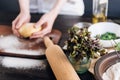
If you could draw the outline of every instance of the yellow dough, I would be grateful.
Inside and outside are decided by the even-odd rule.
[[[31,33],[37,32],[41,30],[41,27],[37,28],[34,27],[35,23],[27,23],[23,25],[22,25],[20,29],[18,30],[21,36],[25,37],[26,38],[31,36],[33,34]]]

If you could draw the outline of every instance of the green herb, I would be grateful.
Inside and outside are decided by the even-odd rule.
[[[115,33],[109,32],[107,32],[101,35],[102,36],[99,35],[97,35],[97,37],[100,36],[100,38],[100,39],[105,40],[114,40],[120,37],[117,37]]]
[[[116,50],[120,51],[120,42],[118,42],[115,46]]]

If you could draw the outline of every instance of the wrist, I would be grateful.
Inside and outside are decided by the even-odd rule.
[[[57,9],[52,9],[51,11],[54,15],[58,15],[59,14],[59,10]]]
[[[30,14],[30,11],[28,10],[21,9],[20,13],[29,14]]]
[[[29,14],[30,13],[29,6],[29,0],[19,0],[20,10],[21,13]]]
[[[57,15],[60,11],[62,7],[67,0],[57,0],[56,4],[53,6],[52,11]]]
[[[29,12],[22,11],[18,14],[21,15],[29,19],[31,18],[31,16]]]
[[[52,18],[55,19],[56,19],[57,15],[58,17],[59,11],[58,10],[54,10],[54,9],[50,11],[50,15],[52,15]]]

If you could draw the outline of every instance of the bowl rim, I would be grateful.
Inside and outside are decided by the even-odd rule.
[[[116,51],[112,51],[114,52],[111,52],[103,56],[97,60],[94,66],[94,74],[96,79],[99,80],[103,80],[102,77],[102,73],[101,75],[99,71],[100,69],[98,68],[104,68],[100,66],[103,64],[107,64],[105,67],[104,71],[106,71],[109,67],[113,65],[117,62],[120,62],[120,60],[117,55]],[[106,63],[105,61],[108,61],[106,62],[110,61],[110,63]],[[118,51],[119,53],[120,53],[120,51]],[[120,54],[118,55],[120,56]]]
[[[93,24],[90,26],[101,24],[114,24],[120,26],[120,24],[118,24],[114,22],[100,22],[98,23]]]
[[[78,22],[73,25],[74,26],[79,28],[88,27],[89,27],[93,24],[89,22]],[[85,26],[80,26],[80,25],[84,25]]]
[[[94,34],[93,32],[93,35],[91,31],[93,31],[94,28],[97,27],[97,26],[100,27],[99,25],[108,25],[106,24],[110,25],[113,24],[111,25],[115,25],[113,26],[108,26],[108,29],[110,27],[114,28],[114,26],[117,26],[115,28],[119,28],[120,30],[120,25],[116,23],[112,22],[101,22],[93,24],[88,28],[88,31],[90,31],[92,35],[91,36],[93,39],[96,34],[97,36],[97,33]],[[103,47],[107,48],[115,46],[115,44],[112,45],[111,43],[110,45],[111,41],[112,41],[112,43],[114,42],[112,40],[105,40],[100,39],[100,41]],[[115,33],[119,38],[120,36],[120,35],[117,35],[120,33],[113,31],[114,32],[107,30],[109,31],[106,30],[100,33],[101,34],[105,32],[110,32]],[[113,40],[117,42],[117,43],[120,42],[120,38]],[[103,44],[107,42],[108,43],[110,44],[109,45]],[[102,28],[103,28],[103,27],[102,26]],[[98,28],[96,28],[96,29],[97,29]],[[99,33],[98,32],[98,34],[99,34]],[[93,28],[93,29],[92,29],[92,28]]]

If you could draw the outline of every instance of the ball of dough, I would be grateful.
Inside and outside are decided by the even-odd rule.
[[[29,37],[35,32],[37,32],[41,30],[41,27],[37,28],[34,27],[35,23],[27,23],[23,25],[22,25],[18,31],[19,31],[20,35],[24,37],[25,38]]]

